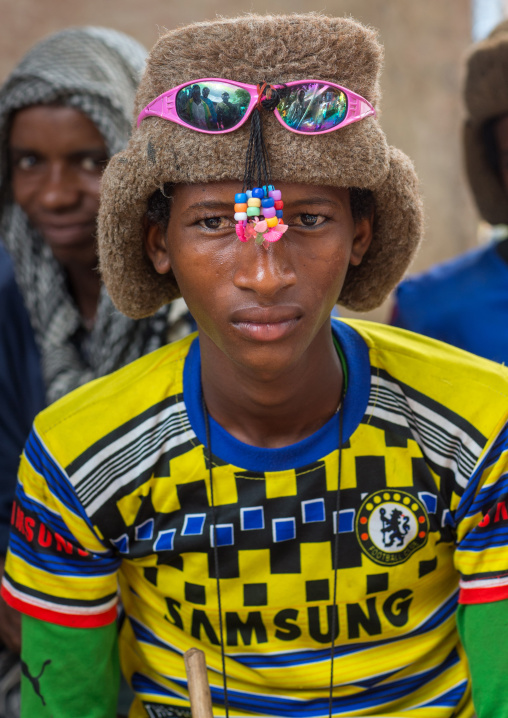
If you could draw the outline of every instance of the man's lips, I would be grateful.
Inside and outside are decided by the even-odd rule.
[[[261,307],[258,306],[254,307],[248,307],[237,310],[231,315],[231,323],[240,333],[249,338],[262,341],[273,341],[282,338],[292,331],[302,316],[301,310],[295,306],[283,306]]]
[[[78,222],[56,223],[44,222],[37,225],[41,234],[55,240],[59,240],[64,242],[75,239],[80,238],[85,234],[94,234],[96,230],[96,226],[95,222],[86,221],[82,222]]]

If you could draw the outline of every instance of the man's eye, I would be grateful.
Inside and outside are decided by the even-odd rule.
[[[209,217],[199,221],[199,225],[207,229],[224,229],[232,226],[232,221],[225,217]]]
[[[37,158],[33,155],[27,155],[19,158],[15,163],[16,167],[22,170],[27,170],[32,168],[37,163]]]
[[[317,226],[323,223],[326,219],[323,215],[318,215],[303,213],[296,218],[296,224],[300,224],[304,226],[309,227]]]
[[[81,159],[80,165],[85,171],[94,172],[98,170],[102,170],[105,165],[105,161],[92,157],[85,157]]]

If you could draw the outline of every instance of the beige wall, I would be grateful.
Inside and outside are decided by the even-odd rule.
[[[378,28],[386,51],[385,71],[382,82],[383,92],[382,123],[390,141],[412,157],[421,180],[426,209],[426,241],[413,266],[414,271],[463,251],[476,242],[476,218],[463,177],[460,150],[460,132],[462,109],[460,100],[461,60],[470,40],[470,0],[332,0],[317,4],[311,0],[256,0],[224,0],[220,3],[195,0],[0,0],[0,78],[4,78],[24,52],[41,36],[70,25],[83,24],[99,24],[125,31],[150,47],[164,29],[193,21],[213,18],[216,14],[233,15],[253,9],[257,11],[298,12],[319,9],[333,15],[349,14]],[[387,306],[373,315],[382,320],[388,311]]]

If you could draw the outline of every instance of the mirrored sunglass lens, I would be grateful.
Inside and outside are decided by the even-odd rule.
[[[290,86],[288,94],[282,99],[277,108],[282,119],[288,126],[301,132],[318,132],[332,129],[344,121],[347,115],[348,103],[346,95],[339,89],[323,83],[303,83],[298,85]]]
[[[181,120],[194,127],[210,131],[221,131],[233,128],[241,121],[247,111],[251,97],[248,91],[228,83],[215,81],[189,84],[178,92],[176,98],[176,111]]]

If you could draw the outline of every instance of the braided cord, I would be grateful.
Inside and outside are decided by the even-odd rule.
[[[347,382],[347,369],[343,355],[338,345],[335,341],[343,371],[343,381],[339,405],[338,483],[337,487],[335,512],[336,520],[332,559],[334,575],[333,586],[333,598],[331,626],[330,671],[329,700],[329,718],[333,716],[334,659],[337,622],[337,584],[339,549],[339,527],[340,495],[342,464],[343,424],[344,410],[343,405]],[[208,463],[214,542],[214,564],[216,576],[219,619],[219,628],[222,664],[225,716],[229,718],[229,708],[225,660],[224,635],[220,586],[219,561],[217,541],[217,529],[216,512],[214,499],[211,442],[208,410],[203,395],[202,398],[202,405],[205,423],[206,445],[206,455]]]
[[[338,483],[336,497],[336,521],[332,560],[334,573],[333,598],[331,626],[330,671],[329,704],[329,718],[332,718],[333,712],[334,663],[334,653],[336,634],[338,609],[337,611],[337,582],[339,551],[339,529],[340,495],[342,463],[343,428],[344,406],[344,399],[347,388],[348,380],[348,374],[346,362],[341,348],[335,337],[333,337],[334,344],[341,364],[342,370],[343,380],[339,405],[339,426],[338,467]]]
[[[206,443],[206,453],[209,470],[210,491],[212,515],[214,543],[214,565],[216,577],[218,605],[220,642],[223,679],[224,698],[225,716],[229,718],[229,709],[225,659],[224,636],[222,614],[221,597],[219,567],[219,562],[217,540],[217,526],[215,505],[214,500],[212,460],[209,419],[207,407],[203,395],[202,397],[202,405],[205,421]]]

